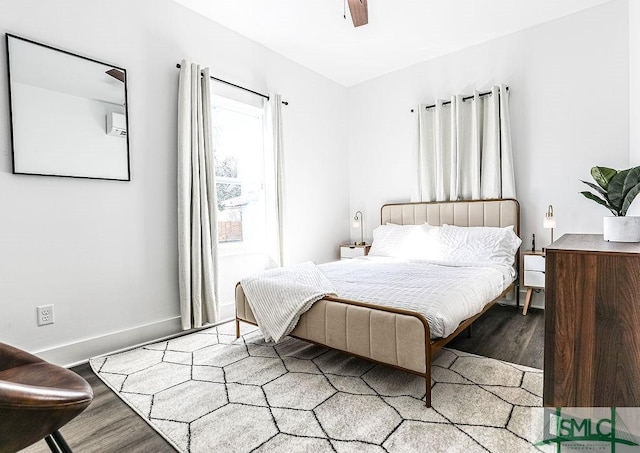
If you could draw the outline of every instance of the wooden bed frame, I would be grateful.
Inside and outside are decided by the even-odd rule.
[[[331,348],[424,377],[426,381],[426,406],[431,407],[431,364],[433,355],[468,327],[470,333],[473,322],[484,314],[498,301],[514,290],[519,301],[519,280],[517,271],[516,279],[503,293],[487,304],[481,312],[463,321],[453,333],[445,338],[431,339],[429,324],[423,315],[416,312],[334,297],[326,297],[318,301],[300,317],[298,324],[290,336]],[[432,225],[482,226],[501,227],[513,225],[515,233],[520,235],[520,210],[518,200],[510,199],[386,204],[381,207],[381,224],[391,223],[404,225],[428,223]],[[257,325],[239,282],[236,286],[236,337],[240,336],[240,321]],[[517,251],[514,263],[518,272],[521,252]]]

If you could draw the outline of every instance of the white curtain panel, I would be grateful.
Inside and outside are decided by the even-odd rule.
[[[469,101],[465,102],[462,101],[462,96],[457,96],[458,134],[457,133],[458,147],[458,186],[457,199],[476,199],[480,198],[480,153],[481,147],[479,146],[477,128],[475,125],[477,122],[477,117],[475,111],[477,104]]]
[[[435,140],[434,147],[436,167],[435,171],[436,181],[436,200],[440,201],[449,199],[450,166],[451,160],[450,155],[454,152],[450,148],[451,142],[450,137],[452,126],[450,123],[451,118],[447,115],[442,100],[437,100],[435,108],[435,132],[434,136]]]
[[[178,224],[179,280],[181,323],[184,330],[199,327],[207,323],[215,323],[219,318],[219,312],[217,292],[217,210],[211,117],[210,80],[209,69],[205,68],[201,71],[200,66],[182,60],[179,81],[178,112]]]
[[[496,87],[491,88],[492,95],[481,97],[483,104],[482,117],[485,125],[481,131],[483,137],[481,154],[482,158],[481,165],[481,195],[482,199],[501,198],[501,179],[500,144],[499,95]]]
[[[501,171],[502,193],[502,198],[516,198],[515,177],[511,136],[509,104],[509,92],[506,85],[500,84],[500,123],[501,145]]]
[[[265,170],[266,174],[265,181],[273,181],[273,184],[269,184],[266,188],[267,216],[267,235],[268,247],[266,268],[284,265],[284,227],[283,223],[284,205],[283,139],[282,108],[282,98],[280,94],[270,92],[269,99],[265,104],[266,112],[266,145],[271,152],[266,152],[271,158],[265,160]]]
[[[434,126],[435,120],[435,109],[426,109],[426,105],[419,105],[418,110],[419,125],[418,128],[419,133],[418,164],[418,201],[436,200],[436,170],[438,167],[436,159],[435,144],[435,130]]]
[[[463,95],[454,95],[446,106],[443,100],[437,100],[434,107],[427,110],[425,105],[419,105],[418,193],[421,201],[444,201],[466,199],[516,198],[508,103],[508,92],[505,85],[491,87],[491,95],[480,97],[478,91],[474,92],[474,98],[463,102]]]

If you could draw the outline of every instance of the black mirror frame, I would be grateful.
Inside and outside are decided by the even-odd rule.
[[[6,47],[7,75],[8,92],[10,127],[10,132],[12,152],[12,174],[39,176],[48,176],[81,179],[108,180],[111,181],[131,181],[131,162],[130,155],[129,124],[129,108],[126,69],[99,60],[74,53],[16,35],[7,32],[5,41]],[[26,42],[68,55],[104,65],[123,72],[125,78],[124,82],[125,118],[127,132],[126,136],[127,160],[127,179],[88,176],[48,174],[17,172],[15,168],[15,154],[14,125],[11,83],[11,67],[9,49],[9,42],[10,38],[17,39]]]

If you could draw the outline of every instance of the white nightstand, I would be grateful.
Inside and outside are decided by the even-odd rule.
[[[529,250],[524,252],[523,253],[523,267],[524,271],[523,286],[527,287],[527,291],[523,311],[523,315],[526,315],[531,301],[532,295],[534,289],[545,289],[545,254],[541,251],[534,251]]]
[[[340,246],[340,259],[350,259],[355,257],[359,257],[366,256],[369,252],[371,245],[361,245],[347,244]]]

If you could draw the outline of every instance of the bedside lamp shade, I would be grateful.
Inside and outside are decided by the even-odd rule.
[[[543,221],[543,227],[546,229],[551,229],[551,242],[553,242],[553,231],[555,227],[556,229],[556,220],[554,216],[553,209],[552,205],[549,205]]]
[[[361,241],[360,242],[356,242],[356,245],[365,245],[363,237],[363,225],[362,212],[360,211],[356,211],[356,212],[353,219],[353,227],[356,228],[360,228],[361,237]]]

